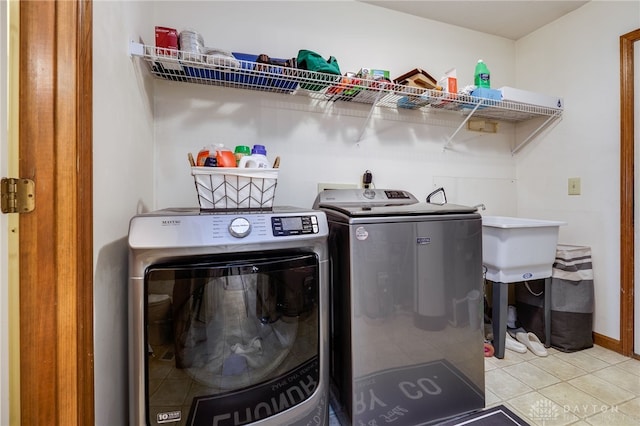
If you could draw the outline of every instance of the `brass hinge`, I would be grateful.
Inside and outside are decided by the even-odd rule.
[[[1,183],[1,209],[2,213],[25,213],[33,211],[35,207],[35,182],[29,179],[2,178]]]

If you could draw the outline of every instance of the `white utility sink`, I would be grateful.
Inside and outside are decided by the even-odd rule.
[[[482,216],[483,244],[483,264],[487,267],[486,279],[495,282],[510,283],[530,280],[547,278],[552,275],[552,268],[555,258],[559,227],[567,224],[566,222],[499,216]]]

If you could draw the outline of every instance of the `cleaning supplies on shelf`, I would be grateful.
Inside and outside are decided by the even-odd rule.
[[[219,144],[213,145],[213,144],[202,148],[198,153],[196,163],[196,165],[200,167],[204,166],[209,167],[237,167],[235,154],[230,149],[226,148],[224,144]]]
[[[246,155],[241,158],[238,164],[238,168],[269,168],[270,166],[266,154],[267,154],[266,149],[263,145],[254,145],[251,151],[251,155]]]
[[[446,71],[444,76],[438,81],[438,85],[442,87],[445,92],[452,93],[454,94],[458,92],[457,83],[457,77],[456,68],[449,69],[451,70]]]
[[[208,165],[211,166],[212,160],[207,159],[215,159],[215,151],[213,145],[208,146],[204,147],[198,152],[197,156],[196,165],[200,167],[205,166],[208,161]],[[218,164],[213,164],[214,166]]]
[[[474,79],[474,83],[477,87],[484,88],[490,88],[490,72],[488,68],[481,58],[477,63],[475,68]]]
[[[236,160],[237,166],[240,162],[241,158],[247,155],[250,155],[251,151],[252,150],[248,147],[250,146],[243,145],[239,145],[234,148],[234,153]]]
[[[217,144],[215,147],[215,155],[217,162],[217,167],[235,167],[237,166],[236,162],[236,158],[233,152],[223,144]]]

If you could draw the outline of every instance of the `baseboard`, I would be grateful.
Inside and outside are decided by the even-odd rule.
[[[616,352],[624,355],[622,352],[622,346],[620,341],[597,333],[593,331],[593,336],[594,344]],[[630,357],[635,359],[640,360],[640,354],[631,353]]]
[[[593,331],[593,336],[594,344],[616,352],[618,353],[622,353],[622,346],[620,341],[597,333]]]

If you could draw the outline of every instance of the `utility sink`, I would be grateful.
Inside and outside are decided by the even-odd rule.
[[[487,269],[486,278],[494,282],[511,283],[551,277],[558,239],[559,227],[568,224],[565,222],[501,216],[483,216],[482,220],[483,244],[483,263]]]

